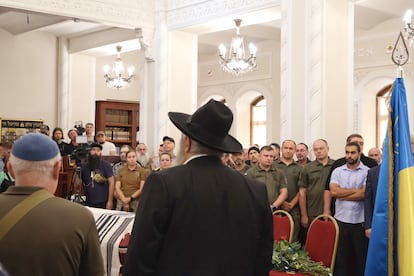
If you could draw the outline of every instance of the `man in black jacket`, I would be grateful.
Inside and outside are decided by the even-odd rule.
[[[364,217],[365,221],[364,224],[365,230],[365,234],[367,238],[370,238],[371,233],[372,219],[375,203],[376,194],[378,183],[378,181],[381,165],[369,169],[366,182],[366,188],[364,198]]]
[[[211,100],[191,115],[170,111],[169,116],[174,125],[182,131],[180,159],[185,161],[183,165],[151,174],[146,181],[137,211],[131,238],[128,248],[123,275],[210,275],[268,275],[270,269],[273,241],[271,212],[267,202],[267,193],[264,184],[248,178],[222,164],[219,158],[223,152],[239,152],[243,149],[238,141],[228,134],[233,118],[232,111],[221,102]]]

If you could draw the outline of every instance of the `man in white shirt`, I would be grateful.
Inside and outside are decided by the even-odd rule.
[[[336,208],[335,217],[338,223],[340,232],[335,265],[335,276],[345,276],[349,275],[362,276],[364,275],[368,245],[368,241],[365,235],[364,222],[364,200],[366,179],[369,168],[360,161],[361,151],[360,143],[355,142],[348,142],[345,148],[345,152],[346,164],[334,169],[331,176],[330,189],[332,196],[336,198]],[[348,266],[352,262],[352,267]]]
[[[86,122],[85,129],[85,134],[87,138],[87,140],[89,144],[94,142],[95,141],[95,137],[93,133],[94,131],[94,124],[90,122],[88,122],[87,124]]]
[[[106,141],[106,136],[104,131],[98,131],[96,135],[96,139],[98,143],[102,145],[102,151],[101,155],[104,156],[109,156],[107,155],[116,156],[117,154],[115,145],[111,142]]]

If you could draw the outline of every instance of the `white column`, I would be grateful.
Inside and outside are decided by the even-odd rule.
[[[309,42],[307,38],[307,22],[306,11],[309,1],[300,1],[282,0],[281,46],[281,79],[280,102],[280,141],[287,139],[293,139],[299,141],[303,141],[305,137],[305,115],[307,112],[307,102],[304,95],[307,79],[307,66],[306,51]]]
[[[157,139],[155,135],[155,130],[157,129],[154,125],[155,120],[152,120],[157,113],[154,108],[156,100],[155,93],[154,84],[154,70],[155,64],[153,60],[148,58],[145,58],[144,64],[141,77],[141,83],[140,112],[139,123],[140,127],[139,136],[137,139],[141,142],[145,143],[150,150],[151,148],[151,152],[158,147]]]
[[[281,140],[289,138],[310,144],[316,139],[321,138],[328,140],[331,150],[331,156],[342,156],[345,137],[352,131],[352,118],[354,117],[352,105],[353,47],[353,10],[354,4],[347,0],[337,0],[333,1],[325,0],[297,1],[282,0],[281,65],[281,95],[280,116]]]
[[[69,118],[69,68],[70,64],[69,63],[68,42],[67,38],[63,37],[59,37],[58,40],[58,84],[57,82],[58,90],[58,98],[57,126],[58,126],[65,130],[69,129],[73,126],[70,125]]]
[[[147,90],[147,93],[153,93],[152,106],[153,114],[151,114],[153,124],[146,127],[143,131],[147,132],[152,132],[154,141],[153,149],[156,154],[158,151],[158,146],[163,136],[168,134],[167,131],[167,126],[168,120],[167,118],[168,108],[168,32],[166,22],[166,14],[163,0],[158,0],[156,3],[155,22],[157,22],[153,42],[153,48],[154,64],[148,64],[150,73],[148,75],[153,77],[148,79],[154,84],[153,86],[153,92]]]
[[[354,68],[353,64],[354,34],[354,5],[353,1],[343,0],[336,0],[334,1],[324,0],[324,10],[323,38],[322,42],[323,52],[322,64],[323,94],[322,100],[323,106],[322,113],[324,130],[322,134],[329,142],[331,149],[332,157],[340,157],[344,155],[344,149],[346,137],[352,132],[358,132],[357,128],[353,127],[354,118],[359,118],[358,114],[355,114],[352,101],[353,95],[353,76]]]
[[[197,41],[197,35],[179,31],[171,31],[169,34],[169,44],[168,85],[168,111],[181,112],[191,114],[196,110],[197,106]],[[180,138],[180,132],[171,122],[168,126],[168,132],[175,138]]]
[[[168,31],[164,6],[164,1],[158,0],[156,6],[155,22],[157,23],[154,35],[152,52],[154,63],[148,63],[148,78],[150,82],[154,84],[153,90],[146,91],[154,96],[148,96],[148,103],[152,102],[153,112],[150,116],[153,123],[145,127],[141,132],[145,132],[152,133],[153,145],[153,150],[157,153],[159,144],[163,136],[168,135],[176,139],[177,147],[181,134],[170,121],[168,117],[168,112],[172,111],[188,113],[192,113],[197,107],[197,39],[196,35],[178,31]],[[152,89],[152,84],[148,83],[148,88]]]

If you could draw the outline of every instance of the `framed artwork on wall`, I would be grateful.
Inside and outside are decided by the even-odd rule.
[[[16,119],[12,119],[0,118],[1,126],[1,138],[0,142],[10,142],[14,143],[18,138],[26,134],[31,133],[40,133],[40,128],[43,124],[43,120],[36,120]]]

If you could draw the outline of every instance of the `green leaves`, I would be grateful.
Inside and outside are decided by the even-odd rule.
[[[322,263],[311,260],[308,254],[305,250],[301,249],[301,244],[298,242],[289,243],[289,242],[285,240],[281,240],[274,243],[274,247],[272,259],[272,263],[275,269],[279,271],[294,272],[298,271],[312,275],[319,276],[327,276],[331,275],[329,268],[322,265]]]

